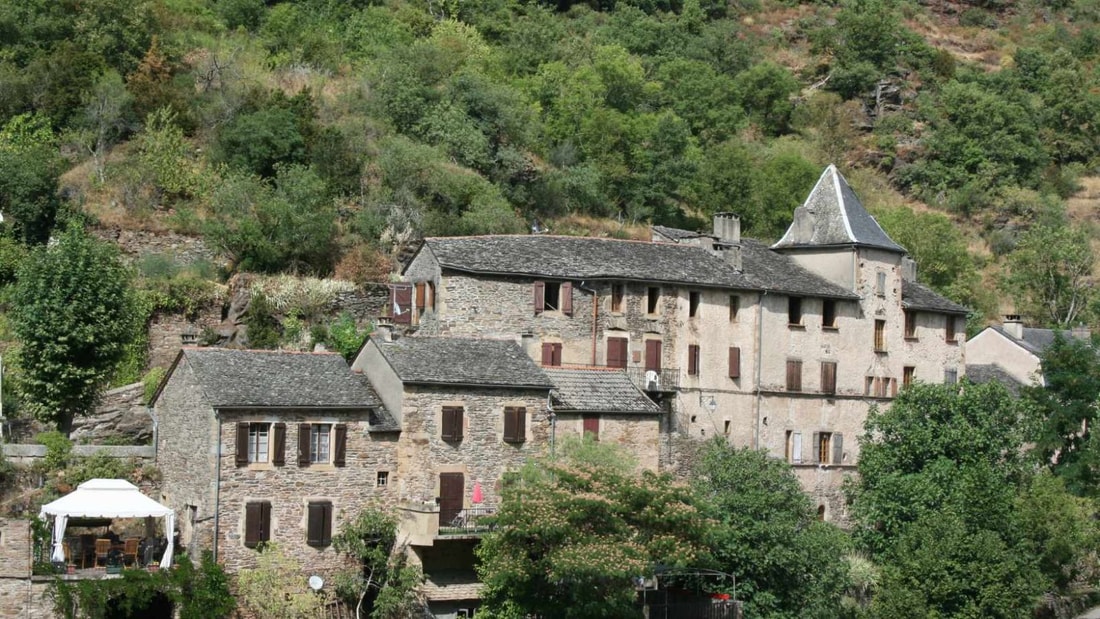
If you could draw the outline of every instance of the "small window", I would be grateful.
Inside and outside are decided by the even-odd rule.
[[[378,471],[376,478],[376,487],[383,488],[388,486],[389,471]]]
[[[700,303],[701,294],[698,292],[689,292],[689,317],[693,318],[697,316]]]
[[[526,441],[526,411],[525,407],[506,407],[504,410],[504,432],[503,441],[511,443],[521,443]]]
[[[656,314],[659,310],[660,288],[658,287],[647,287],[647,314]]]
[[[903,386],[907,387],[913,384],[915,375],[915,366],[904,366],[903,369]]]
[[[727,436],[730,434],[731,425],[731,421],[729,420],[724,420],[723,434]]]
[[[572,282],[553,282],[535,281],[534,286],[534,312],[537,316],[545,311],[561,311],[562,315],[572,316]]]
[[[824,504],[820,504],[817,509],[817,517],[818,521],[823,522],[826,520],[826,507]]]
[[[836,393],[837,362],[833,361],[823,361],[821,364],[821,393],[832,395]]]
[[[843,463],[843,437],[840,433],[830,432],[819,432],[814,434],[813,441],[813,458],[815,463],[824,464],[832,464],[837,465]]]
[[[880,398],[885,398],[889,390],[891,379],[886,377],[875,377],[873,385],[874,396]]]
[[[599,435],[600,421],[598,415],[585,415],[583,418],[583,428],[582,433],[586,436],[591,436],[592,440],[599,441]]]
[[[331,545],[331,536],[333,508],[331,502],[308,502],[307,533],[307,544],[314,547],[325,547]]]
[[[699,376],[700,354],[700,349],[699,345],[688,345],[688,375],[695,376]]]
[[[886,349],[886,342],[885,333],[886,321],[876,319],[874,326],[874,350],[877,352],[884,352]]]
[[[560,309],[560,297],[561,287],[559,282],[546,282],[545,287],[545,294],[544,309],[547,311],[554,311]]]
[[[729,318],[730,322],[735,322],[738,318],[739,309],[740,305],[740,297],[737,295],[730,295],[729,300]]]
[[[443,406],[442,411],[441,440],[451,442],[456,442],[463,440],[463,407],[453,406]]]
[[[786,431],[786,452],[785,457],[787,462],[794,464],[798,464],[802,463],[802,436],[800,432],[792,431]]]
[[[330,462],[330,443],[332,424],[311,424],[310,445],[310,464],[326,464]]]
[[[258,501],[245,503],[245,522],[244,543],[247,548],[255,548],[261,544],[270,540],[271,534],[271,503],[267,501]]]
[[[946,316],[945,333],[945,339],[947,343],[956,343],[956,320],[954,316]]]
[[[944,384],[951,385],[958,383],[958,372],[956,368],[950,368],[945,370],[944,375]]]
[[[802,299],[798,297],[790,297],[788,300],[788,321],[790,325],[802,325]]]
[[[828,299],[823,300],[822,315],[822,324],[823,328],[836,328],[836,300]]]
[[[611,286],[611,311],[614,313],[621,313],[623,310],[624,285],[620,283],[613,283]]]
[[[306,467],[312,464],[324,464],[331,463],[337,466],[344,466],[346,456],[347,424],[323,424],[301,423],[298,427],[298,466]]]
[[[562,365],[562,343],[542,343],[542,365],[545,367],[556,367]]]
[[[886,273],[881,270],[877,272],[876,289],[876,294],[881,297],[884,297],[886,293]]]
[[[916,339],[916,312],[908,310],[904,312],[904,337],[907,339]]]
[[[271,424],[267,423],[250,423],[248,433],[248,463],[263,463],[269,461],[269,435]]]
[[[798,392],[802,390],[802,360],[788,360],[786,364],[786,390],[791,391]]]

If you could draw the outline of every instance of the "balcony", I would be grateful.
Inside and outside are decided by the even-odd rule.
[[[490,516],[494,515],[496,510],[488,507],[477,506],[463,509],[448,522],[444,522],[441,514],[436,538],[472,536],[479,535],[490,531],[493,527]]]
[[[635,385],[644,391],[651,392],[675,392],[679,387],[679,368],[663,368],[659,370],[649,370],[639,367],[626,368],[628,376]]]
[[[431,503],[408,502],[398,505],[399,515],[399,530],[411,546],[433,546],[438,540],[451,540],[476,539],[493,529],[488,517],[496,513],[494,508],[478,506],[463,509],[448,517],[442,514],[439,505]]]

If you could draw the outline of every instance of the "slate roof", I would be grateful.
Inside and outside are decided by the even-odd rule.
[[[554,385],[553,399],[554,409],[561,412],[614,413],[658,414],[662,410],[639,389],[634,385],[624,371],[618,370],[579,368],[543,368],[546,374]]]
[[[653,225],[652,230],[674,241],[688,240],[708,236],[714,236],[703,233],[658,225]]]
[[[940,295],[924,285],[909,281],[902,281],[902,308],[907,309],[929,311],[954,314],[968,314],[967,308]]]
[[[783,237],[772,248],[847,246],[869,247],[904,253],[907,251],[892,240],[864,207],[846,180],[834,165],[828,165],[802,206],[796,209],[794,220]]]
[[[1056,330],[1043,328],[1023,327],[1023,338],[1018,338],[1006,331],[1003,327],[997,326],[989,327],[1033,354],[1039,356],[1054,342]],[[1063,337],[1070,338],[1088,339],[1089,335],[1078,334],[1071,330],[1062,330]]]
[[[401,380],[405,383],[467,385],[502,387],[547,389],[553,387],[548,378],[515,341],[505,340],[413,336],[400,338],[387,342],[380,338],[371,338]]]
[[[1014,395],[1018,396],[1022,387],[1026,386],[1011,375],[998,365],[994,364],[975,364],[966,366],[966,378],[972,382],[978,384],[982,384],[994,381],[1000,382]]]
[[[726,260],[706,249],[692,245],[611,239],[541,235],[503,236],[426,238],[421,251],[430,251],[443,268],[477,274],[514,275],[579,280],[615,279],[748,290],[767,290],[800,295],[852,299],[858,298],[855,294],[812,273],[756,241],[742,240],[742,272],[736,271]]]
[[[310,353],[204,348],[184,348],[177,359],[185,358],[192,369],[209,404],[215,408],[264,407],[297,408],[381,408],[381,401],[366,382],[355,376],[342,356],[336,353]]]

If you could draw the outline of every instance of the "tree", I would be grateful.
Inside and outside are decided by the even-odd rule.
[[[320,616],[324,606],[324,598],[309,589],[300,564],[294,556],[288,554],[276,544],[268,543],[263,546],[263,550],[257,554],[257,564],[255,568],[242,569],[238,572],[236,584],[239,601],[258,619],[291,619]]]
[[[1088,315],[1090,303],[1094,296],[1092,289],[1092,273],[1094,260],[1088,234],[1084,229],[1075,226],[1061,227],[1038,226],[1025,232],[1008,261],[1009,273],[1005,280],[1005,288],[1015,299],[1020,312],[1048,326],[1063,328],[1071,327]]]
[[[565,618],[636,617],[634,578],[653,574],[655,566],[706,567],[710,561],[706,554],[708,522],[695,505],[690,488],[652,472],[635,473],[628,457],[613,447],[588,442],[562,444],[562,459],[530,463],[506,482],[495,530],[486,535],[477,548],[479,576],[484,584],[482,613],[489,617],[521,617],[532,614]]]
[[[100,183],[105,181],[104,172],[105,158],[109,149],[129,128],[129,113],[133,98],[126,89],[121,77],[117,72],[110,70],[99,77],[91,90],[85,93],[84,100],[83,114],[77,118],[79,140],[92,157],[97,177]]]
[[[61,162],[56,147],[56,142],[47,117],[25,114],[12,118],[0,131],[0,211],[6,218],[10,217],[13,235],[26,244],[44,243],[50,237],[61,202],[57,187],[61,169]]]
[[[29,406],[40,420],[56,424],[60,432],[68,434],[75,416],[91,412],[102,388],[126,353],[127,346],[142,325],[136,324],[135,298],[131,285],[131,273],[123,264],[115,247],[87,235],[79,226],[72,223],[55,244],[38,248],[23,263],[13,295],[12,314],[14,330],[22,345],[22,367],[21,389]]]
[[[423,578],[419,567],[407,565],[406,548],[396,546],[397,520],[390,514],[371,508],[360,512],[356,519],[346,523],[339,534],[332,539],[333,548],[353,560],[357,567],[337,574],[336,588],[339,595],[356,606],[356,617],[370,616],[379,619],[398,619],[417,616],[423,605],[417,594],[417,588]]]
[[[834,525],[818,521],[809,500],[789,464],[769,456],[765,451],[731,447],[723,440],[714,440],[703,446],[692,472],[696,493],[708,499],[706,516],[718,522],[713,531],[712,551],[720,569],[735,574],[737,598],[743,601],[747,616],[770,618],[830,618],[838,615],[842,594],[848,582],[847,566],[843,559],[848,547],[847,536]]]

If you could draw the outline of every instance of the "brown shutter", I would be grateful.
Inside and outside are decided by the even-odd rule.
[[[426,302],[426,308],[430,309],[434,311],[436,307],[436,297],[434,283],[432,282],[427,282],[426,287],[426,293],[427,297]]]
[[[236,432],[236,448],[235,461],[237,466],[247,466],[249,462],[248,452],[249,440],[249,423],[245,422],[238,422]]]
[[[346,456],[347,428],[346,424],[338,424],[334,426],[335,432],[335,444],[333,458],[333,465],[340,467],[345,466]]]
[[[595,415],[585,415],[583,418],[583,434],[586,435],[591,434],[593,439],[599,441],[599,416]]]
[[[308,506],[307,531],[307,545],[320,547],[327,546],[331,543],[331,533],[332,505],[328,502],[310,502]]]
[[[506,442],[519,443],[525,441],[525,416],[526,409],[522,407],[506,407],[504,411],[504,439]]]
[[[271,503],[265,501],[260,503],[260,520],[259,533],[261,542],[266,542],[270,540],[271,536]]]
[[[888,379],[890,382],[891,397],[896,397],[898,392],[898,381],[895,379]]]
[[[426,284],[423,282],[419,282],[415,284],[415,304],[418,311],[418,315],[423,313],[426,305]]]
[[[504,410],[504,441],[511,442],[514,440],[515,434],[515,421],[514,408],[510,407],[506,407]]]
[[[573,316],[573,291],[571,282],[563,282],[560,287],[560,302],[562,313],[567,316]]]
[[[543,313],[545,306],[545,283],[541,281],[535,281],[533,289],[534,291],[534,313],[537,315]]]
[[[331,503],[324,503],[325,512],[322,524],[323,532],[323,537],[322,537],[324,545],[328,546],[331,542],[332,531],[331,531],[333,516],[333,508]]]
[[[741,362],[740,347],[730,347],[729,352],[729,378],[740,378],[741,369],[740,366]]]
[[[285,465],[285,451],[286,423],[277,423],[273,425],[273,446],[272,463],[275,465]]]
[[[453,407],[442,407],[441,439],[445,441],[451,441],[455,440],[454,433],[454,411]]]
[[[608,367],[623,368],[627,367],[628,350],[627,352],[628,342],[627,338],[612,337],[607,340],[607,363]]]
[[[698,369],[699,345],[688,345],[688,375],[698,375]]]
[[[553,366],[553,344],[549,343],[542,343],[542,357],[541,364],[545,367]]]
[[[645,362],[647,371],[655,371],[659,372],[661,369],[661,354],[662,342],[659,340],[646,340],[646,358]]]
[[[454,407],[452,413],[453,435],[456,441],[461,441],[464,437],[463,430],[464,422],[463,417],[464,411],[463,407]]]
[[[450,525],[463,509],[465,493],[464,473],[439,473],[440,490],[439,499],[439,525],[444,526]]]
[[[525,442],[526,436],[526,409],[523,407],[518,407],[514,409],[514,415],[516,416],[515,429],[516,429],[515,438],[515,442]]]
[[[271,506],[269,502],[250,502],[245,504],[245,547],[254,548],[260,543],[268,541],[270,537],[270,510]]]
[[[311,426],[307,423],[298,424],[298,462],[299,466],[308,466],[311,460],[310,447],[310,440]]]
[[[394,313],[393,322],[399,324],[410,324],[412,321],[412,300],[413,292],[411,284],[394,284],[395,298],[396,306],[399,313]]]
[[[821,392],[827,394],[835,394],[836,388],[836,372],[837,366],[836,362],[822,362],[821,367]]]

